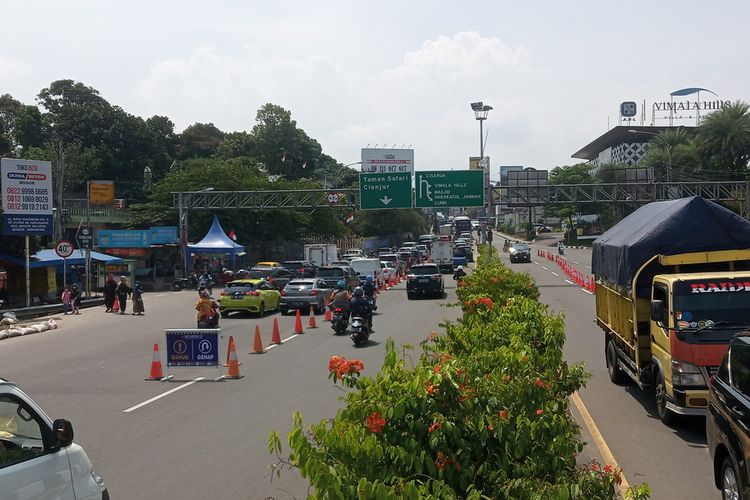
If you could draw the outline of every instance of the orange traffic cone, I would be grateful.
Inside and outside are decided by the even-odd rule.
[[[144,380],[163,380],[164,376],[160,359],[158,342],[153,345],[153,355],[149,377]]]
[[[274,318],[273,328],[272,335],[271,343],[274,344],[279,345],[282,343],[280,337],[279,327],[277,318]]]
[[[263,346],[260,331],[259,325],[256,324],[255,329],[254,344],[253,353],[257,354],[261,354],[265,352]]]
[[[314,308],[313,306],[310,306],[310,311],[309,315],[308,328],[318,328],[316,321],[315,315]]]
[[[325,314],[324,320],[329,322],[332,321],[332,314],[330,306],[330,304],[326,305]]]
[[[227,373],[224,378],[233,379],[239,379],[243,377],[243,375],[240,375],[239,369],[239,365],[234,341],[232,336],[230,336],[229,341],[228,350],[228,354]]]
[[[296,314],[295,324],[294,331],[295,334],[303,334],[304,332],[302,325],[301,317],[301,313],[299,309],[297,309]]]

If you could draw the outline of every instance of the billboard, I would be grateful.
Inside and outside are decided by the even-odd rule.
[[[112,205],[114,202],[114,198],[115,190],[113,181],[101,180],[91,180],[89,186],[90,204]]]
[[[361,173],[413,173],[414,169],[414,149],[388,149],[362,148],[361,153]]]
[[[19,236],[38,235],[51,235],[53,231],[53,204],[52,165],[50,161],[42,161],[4,158],[0,160],[3,219],[3,234]]]
[[[151,230],[97,230],[97,246],[100,248],[149,248],[151,244]]]
[[[535,204],[546,203],[548,200],[548,171],[544,170],[538,170],[531,168],[527,168],[519,171],[508,171],[507,186],[507,200],[509,204]]]

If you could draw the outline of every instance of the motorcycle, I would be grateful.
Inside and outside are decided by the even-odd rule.
[[[350,336],[355,346],[359,347],[367,342],[369,338],[370,332],[367,322],[364,318],[360,317],[353,317],[351,325],[351,332]]]
[[[187,277],[179,278],[174,281],[173,288],[175,290],[190,289],[197,290],[199,285],[197,275],[193,274]]]
[[[372,296],[365,295],[365,297],[369,303],[370,307],[373,312],[377,310],[376,299],[374,295]]]
[[[559,245],[558,243],[558,251],[559,255],[563,256],[565,252],[565,248],[564,245],[560,243]]]
[[[334,331],[336,335],[340,335],[346,331],[348,327],[348,321],[345,314],[344,310],[341,308],[334,308],[331,323],[331,327]]]

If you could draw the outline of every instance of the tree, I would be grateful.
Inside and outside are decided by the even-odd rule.
[[[425,233],[428,227],[428,222],[419,210],[415,209],[397,209],[393,210],[370,210],[357,212],[354,223],[352,225],[352,230],[361,236],[383,236],[399,234],[410,233],[414,236]]]
[[[217,152],[219,146],[224,139],[225,134],[212,123],[196,123],[186,128],[180,135],[177,146],[178,157],[182,159],[193,158],[197,157],[204,158],[208,158],[214,156]]]
[[[4,94],[0,96],[0,156],[11,156],[17,144],[15,136],[15,126],[17,118],[23,108],[23,104],[15,99],[9,94]]]
[[[558,166],[549,173],[549,180],[550,184],[559,185],[593,184],[595,179],[592,173],[594,165],[587,163],[579,163],[577,164],[562,167]],[[573,228],[573,216],[582,212],[583,208],[581,204],[575,203],[571,203],[563,206],[555,205],[549,207],[548,211],[551,215],[568,219],[568,227]]]
[[[646,152],[639,162],[639,166],[653,167],[655,181],[665,181],[667,177],[667,166],[671,164],[673,181],[686,180],[694,180],[702,169],[702,161],[693,134],[685,128],[674,128],[661,131],[657,137],[653,137],[649,142]]]
[[[30,148],[42,148],[48,140],[48,132],[45,127],[43,118],[41,113],[37,106],[31,105],[26,105],[21,110],[16,118],[15,129],[16,141],[18,145],[22,147],[25,153]]]
[[[226,135],[221,143],[218,147],[216,155],[219,158],[225,159],[245,156],[246,157],[252,157],[254,150],[254,141],[252,136],[246,132],[233,132]]]
[[[713,172],[721,174],[728,174],[737,179],[743,179],[747,174],[748,163],[750,159],[750,105],[738,101],[726,107],[707,116],[698,129],[698,149],[705,159],[706,168]]]

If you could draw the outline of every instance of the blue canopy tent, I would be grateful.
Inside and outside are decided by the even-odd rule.
[[[236,243],[232,239],[227,236],[218,220],[217,216],[214,216],[212,224],[209,230],[202,240],[197,243],[187,246],[188,252],[199,254],[226,254],[230,255],[232,269],[236,266],[236,256],[244,253],[245,247]]]

